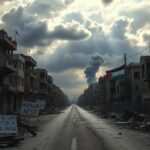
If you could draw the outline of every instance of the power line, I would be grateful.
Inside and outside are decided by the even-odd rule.
[[[144,48],[136,53],[127,57],[126,59],[129,59],[136,56],[145,51],[150,50],[150,43],[149,46],[145,48]],[[122,60],[116,63],[116,65],[112,68],[115,68],[121,65],[123,63],[120,63],[124,60]]]
[[[138,55],[143,52],[148,50],[148,47],[145,48],[136,53],[132,55],[127,57],[127,59],[131,58]]]
[[[150,49],[150,45],[149,47],[144,48],[136,53],[127,57],[126,59],[129,59],[138,55],[141,53]],[[124,60],[122,60],[118,62],[116,66],[120,65],[120,63]]]

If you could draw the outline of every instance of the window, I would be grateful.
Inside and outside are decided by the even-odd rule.
[[[13,78],[10,74],[9,81],[10,85],[14,84],[13,83]]]
[[[143,79],[145,76],[145,67],[143,63],[141,67],[141,73]]]
[[[138,85],[137,84],[135,88],[136,90],[137,92],[139,88],[138,89]]]
[[[18,85],[20,85],[20,77],[18,77]]]
[[[46,89],[46,85],[42,83],[40,83],[40,89]]]
[[[148,78],[150,75],[150,63],[147,63],[146,66],[146,70],[147,72],[146,73]]]
[[[134,78],[135,80],[139,80],[140,78],[140,72],[134,72]]]
[[[44,73],[42,73],[44,72],[40,73],[40,78],[44,78]]]
[[[22,77],[22,87],[24,84],[24,79]]]
[[[119,86],[117,86],[116,91],[118,95],[119,93]]]
[[[19,59],[19,68],[21,71],[21,61]]]

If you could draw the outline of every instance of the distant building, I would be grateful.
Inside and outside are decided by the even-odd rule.
[[[101,111],[106,111],[107,99],[106,101],[107,96],[106,83],[106,78],[102,77],[100,77],[99,80],[99,95],[100,107]]]
[[[48,96],[48,73],[46,69],[42,69],[38,68],[39,69],[35,69],[35,71],[37,79],[35,83],[35,87],[37,92],[36,97],[36,99],[45,100],[47,100]]]
[[[140,66],[141,76],[141,80],[144,85],[141,90],[142,90],[142,95],[143,109],[144,113],[146,113],[150,114],[150,56],[142,56],[140,59]]]
[[[24,58],[20,55],[19,54],[15,54],[12,56],[14,63],[14,64],[16,71],[10,74],[4,78],[3,87],[3,89],[5,97],[5,103],[3,105],[6,112],[19,112],[20,110],[20,106],[22,101],[24,97],[23,98],[24,92],[24,76],[25,66],[25,62]]]
[[[126,97],[126,101],[128,109],[133,110],[131,111],[142,112],[143,108],[142,107],[141,90],[140,73],[140,63],[132,63],[128,65],[127,64],[126,71],[126,75],[127,79],[126,80],[126,84],[128,84],[127,86]]]
[[[124,78],[119,79],[115,80],[107,79],[103,77],[99,78],[99,89],[100,95],[99,97],[100,101],[100,105],[101,111],[110,112],[116,112],[121,113],[128,109],[129,110],[134,111],[140,113],[150,113],[150,63],[150,56],[142,56],[140,60],[140,63],[130,63],[127,67],[126,65]]]
[[[35,66],[36,68],[37,63],[31,56],[23,55],[22,53],[23,58],[24,56],[25,62],[25,82],[24,86],[25,90],[24,93],[25,91],[24,96],[24,100],[31,101],[35,100],[35,99],[37,92],[35,86],[37,80],[35,79],[37,79],[35,71]]]
[[[128,108],[129,104],[127,103],[128,101],[127,95],[128,91],[126,89],[127,84],[127,80],[126,82],[124,77],[123,79],[116,80],[116,82],[115,86],[116,90],[114,91],[116,91],[116,95],[115,100],[113,105],[114,109],[113,107],[113,112],[121,113],[121,112],[125,111],[127,105]]]
[[[92,94],[91,92],[92,96],[92,104],[94,105],[98,105],[99,103],[99,88],[98,83],[93,83],[91,86],[91,90]]]
[[[0,112],[3,113],[7,113],[8,109],[8,104],[9,106],[10,98],[8,94],[7,96],[7,92],[6,92],[8,88],[8,85],[7,87],[5,83],[4,85],[4,80],[8,75],[17,71],[14,65],[13,52],[17,49],[17,45],[16,41],[13,41],[11,37],[10,38],[4,30],[0,30]]]
[[[0,30],[0,114],[5,114],[20,113],[21,105],[22,101],[27,101],[46,100],[46,108],[49,109],[49,106],[63,106],[67,104],[68,104],[68,99],[61,89],[54,84],[53,85],[53,80],[46,69],[35,69],[37,62],[30,56],[29,56],[22,54],[14,54],[14,52],[17,48],[17,43],[10,37],[7,34],[4,30]]]

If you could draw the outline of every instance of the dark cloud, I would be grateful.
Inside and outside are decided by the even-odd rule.
[[[126,38],[125,35],[126,29],[129,24],[129,22],[128,18],[124,17],[120,17],[122,18],[117,19],[113,25],[112,27],[112,31],[111,36],[119,39],[120,40],[124,40]]]
[[[97,54],[93,54],[91,57],[91,58],[88,65],[84,71],[85,75],[86,76],[88,85],[90,85],[95,82],[96,82],[96,73],[98,72],[99,68],[103,63],[104,61],[101,55]]]
[[[26,8],[29,13],[36,14],[41,17],[48,18],[58,15],[58,14],[61,10],[66,9],[69,4],[73,3],[74,0],[64,0],[66,1],[62,0],[42,0],[44,1],[39,0],[35,0],[34,2],[27,6],[29,7]]]
[[[14,37],[14,34],[16,30],[19,32],[19,36],[17,37],[19,45],[25,47],[33,47],[33,46],[42,44],[42,42],[46,39],[47,33],[48,31],[46,22],[37,21],[36,18],[29,14],[25,12],[24,8],[20,7],[18,9],[14,9],[10,10],[11,11],[7,13],[2,17],[3,25],[9,34],[13,36],[11,37]]]
[[[150,45],[150,33],[146,33],[143,35],[144,41],[146,41],[148,45],[149,43]]]
[[[2,16],[2,22],[3,22],[5,26],[9,31],[15,29],[13,28],[17,27],[23,30],[26,23],[27,25],[28,23],[36,21],[36,18],[29,14],[25,13],[24,8],[22,7],[20,7],[16,9],[14,8],[12,9],[7,13]]]
[[[111,29],[112,30],[110,34],[106,35],[104,34],[102,30],[97,30],[97,27],[91,29],[92,35],[89,39],[75,42],[71,41],[69,43],[61,44],[61,46],[57,48],[53,54],[49,56],[49,60],[45,60],[45,62],[44,66],[49,69],[50,72],[63,72],[70,69],[77,69],[75,68],[83,69],[85,68],[88,62],[88,60],[93,53],[98,53],[103,56],[104,56],[105,60],[106,60],[103,66],[110,66],[114,65],[113,62],[118,62],[118,59],[122,59],[123,54],[126,53],[129,55],[134,53],[136,50],[136,48],[129,44],[131,43],[125,35],[127,26],[128,26],[129,22],[127,18],[121,17],[121,18],[116,20],[113,25]]]
[[[63,72],[70,69],[84,69],[86,66],[91,55],[96,52],[102,54],[102,55],[106,54],[111,55],[111,52],[112,48],[111,48],[109,43],[107,40],[107,38],[101,38],[97,35],[94,34],[92,37],[87,40],[74,42],[73,41],[65,44],[63,44],[58,48],[55,51],[52,55],[50,55],[48,60],[45,60],[45,62],[44,66],[51,72]],[[41,63],[43,63],[42,61]]]
[[[65,24],[61,24],[57,26],[55,26],[53,30],[48,30],[47,23],[47,22],[40,21],[35,17],[29,14],[21,7],[17,8],[19,9],[13,9],[2,17],[3,25],[8,32],[14,37],[14,33],[16,29],[20,32],[20,36],[18,38],[19,45],[25,47],[44,46],[50,45],[52,41],[59,39],[60,40],[81,40],[89,37],[91,33],[78,23],[74,22],[69,23]]]
[[[69,70],[71,71],[67,71],[62,73],[56,74],[58,73],[53,74],[54,78],[54,82],[61,87],[66,88],[66,89],[69,88],[76,88],[80,86],[85,82],[83,81],[82,81],[79,79],[78,78],[75,72],[73,71],[75,70]]]
[[[77,54],[73,54],[67,50],[68,51],[61,49],[63,50],[61,50],[56,53],[56,52],[50,56],[48,60],[45,60],[45,63],[43,65],[51,72],[53,72],[58,73],[63,72],[70,69],[80,69],[85,67],[87,63],[88,57],[87,55],[76,53]]]
[[[0,4],[7,2],[12,2],[14,0],[0,0]]]
[[[53,38],[65,40],[78,40],[87,38],[92,34],[89,31],[83,28],[80,28],[80,24],[78,23],[70,23],[66,25],[60,25],[55,27],[54,29],[50,34],[51,37]]]
[[[114,1],[112,0],[102,0],[103,4],[107,5],[111,3],[112,2]]]
[[[40,22],[36,23],[36,22],[34,23],[32,22],[28,24],[25,24],[25,27],[23,32],[21,36],[20,34],[21,37],[18,38],[18,41],[21,46],[26,47],[42,46],[50,44],[51,41],[48,38],[48,33],[47,24],[44,22]]]
[[[132,11],[122,11],[121,14],[128,17],[129,18],[133,19],[132,26],[132,32],[135,34],[137,31],[139,29],[145,26],[145,25],[150,23],[150,19],[149,14],[150,14],[150,10],[148,5],[145,6],[141,8],[140,6],[140,8],[132,9]]]

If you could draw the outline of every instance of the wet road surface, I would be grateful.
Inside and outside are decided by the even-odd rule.
[[[66,109],[63,113],[55,115],[44,116],[40,118],[40,123],[38,135],[35,137],[29,136],[16,147],[9,148],[5,148],[5,150],[142,150],[150,150],[150,133],[143,133],[126,129],[120,129],[110,120],[99,118],[93,114],[75,105],[73,105]]]

